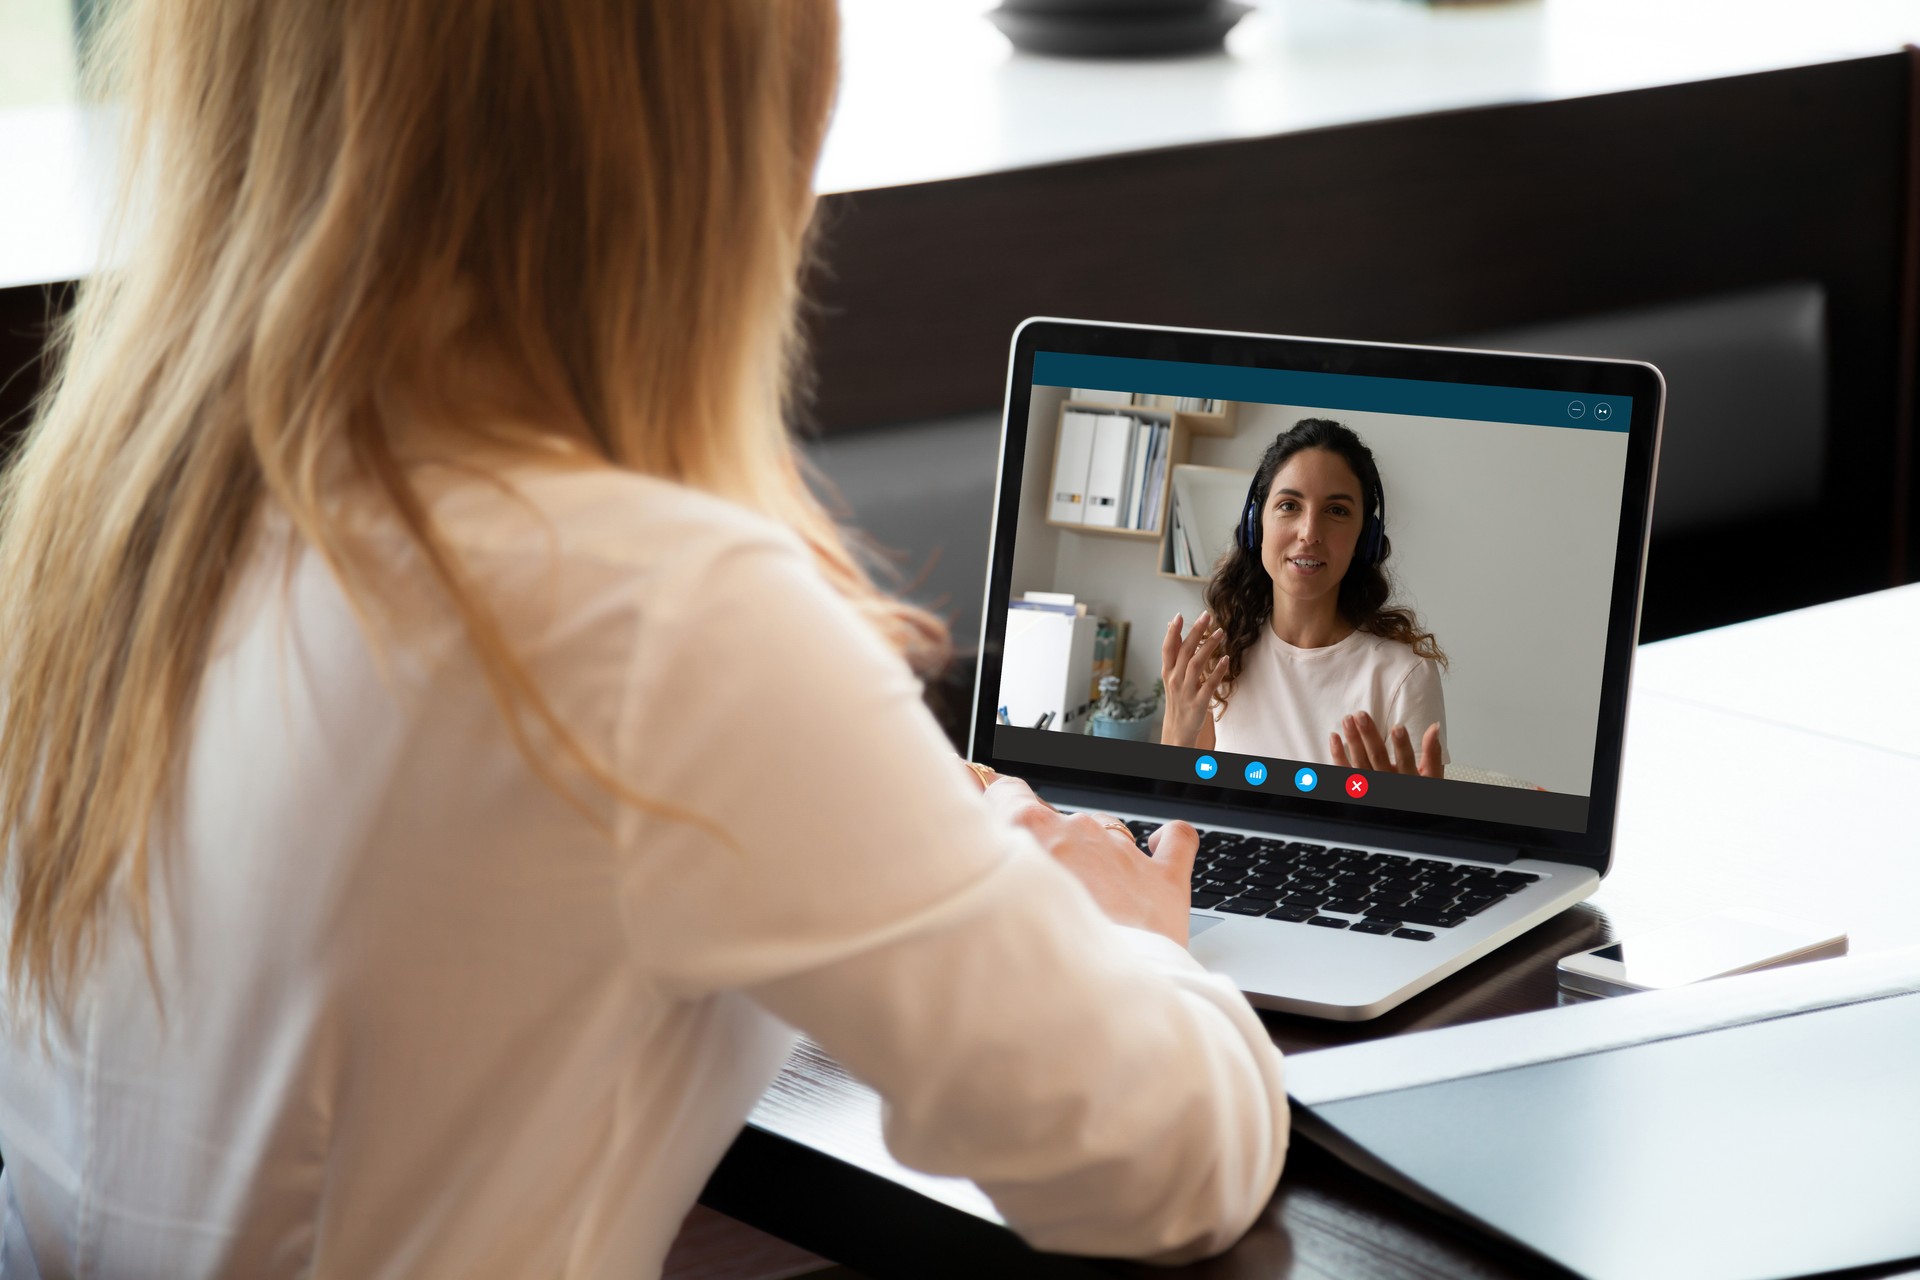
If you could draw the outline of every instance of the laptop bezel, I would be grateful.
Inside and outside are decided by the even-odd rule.
[[[1034,317],[1018,326],[1011,345],[968,758],[1047,786],[1135,811],[1144,803],[1202,821],[1267,829],[1293,827],[1359,843],[1480,846],[1587,866],[1603,876],[1610,867],[1633,656],[1637,640],[1665,387],[1657,368],[1642,362]],[[994,727],[1035,356],[1040,351],[1527,388],[1579,394],[1629,396],[1632,401],[1586,832],[1578,832],[1398,810],[1276,792],[1245,804],[1246,793],[1216,787],[998,759],[988,748]]]

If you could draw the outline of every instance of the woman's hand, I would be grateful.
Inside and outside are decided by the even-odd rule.
[[[1161,677],[1166,699],[1161,742],[1166,745],[1195,747],[1211,710],[1214,695],[1228,668],[1223,631],[1214,625],[1209,612],[1202,612],[1191,630],[1182,634],[1183,617],[1177,614],[1171,621],[1163,640]]]
[[[1039,799],[1023,781],[1004,776],[985,789],[987,803],[1033,835],[1043,848],[1081,881],[1107,916],[1119,924],[1146,929],[1186,946],[1191,895],[1190,880],[1198,842],[1197,833],[1187,822],[1167,822],[1149,837],[1150,856],[1142,856],[1130,832],[1115,818],[1087,813],[1061,814]]]
[[[1439,724],[1431,724],[1424,733],[1417,756],[1408,729],[1403,725],[1392,729],[1392,752],[1369,713],[1363,711],[1344,718],[1341,730],[1330,734],[1330,749],[1333,765],[1436,778],[1444,777]]]

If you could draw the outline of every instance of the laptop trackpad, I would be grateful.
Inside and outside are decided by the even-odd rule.
[[[1211,928],[1225,922],[1222,917],[1191,913],[1189,924],[1189,942]]]

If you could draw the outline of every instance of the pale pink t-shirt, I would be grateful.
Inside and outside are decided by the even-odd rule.
[[[1404,724],[1417,748],[1429,724],[1440,724],[1444,759],[1447,723],[1439,664],[1415,653],[1409,645],[1357,630],[1333,645],[1312,649],[1292,646],[1263,626],[1259,640],[1247,652],[1225,708],[1216,709],[1215,747],[1230,753],[1332,763],[1328,737],[1339,729],[1345,716],[1362,711],[1370,713],[1384,735]]]

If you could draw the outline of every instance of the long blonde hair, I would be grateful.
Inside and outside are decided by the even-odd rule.
[[[380,613],[380,575],[336,514],[343,485],[375,493],[397,518],[465,627],[511,735],[550,783],[559,776],[539,743],[618,790],[551,712],[435,528],[391,435],[404,419],[481,442],[492,422],[530,422],[613,465],[672,479],[740,501],[797,529],[829,579],[900,649],[925,664],[945,641],[937,621],[882,594],[810,489],[784,416],[794,371],[796,291],[812,204],[811,179],[834,92],[838,25],[829,0],[127,0],[103,47],[128,118],[126,206],[138,221],[113,267],[87,283],[64,335],[64,365],[0,490],[0,864],[13,905],[7,967],[13,995],[55,1006],[86,963],[109,900],[122,891],[143,945],[150,935],[149,849],[170,826],[194,705],[228,582],[264,506],[276,506],[332,566],[365,618]]]

